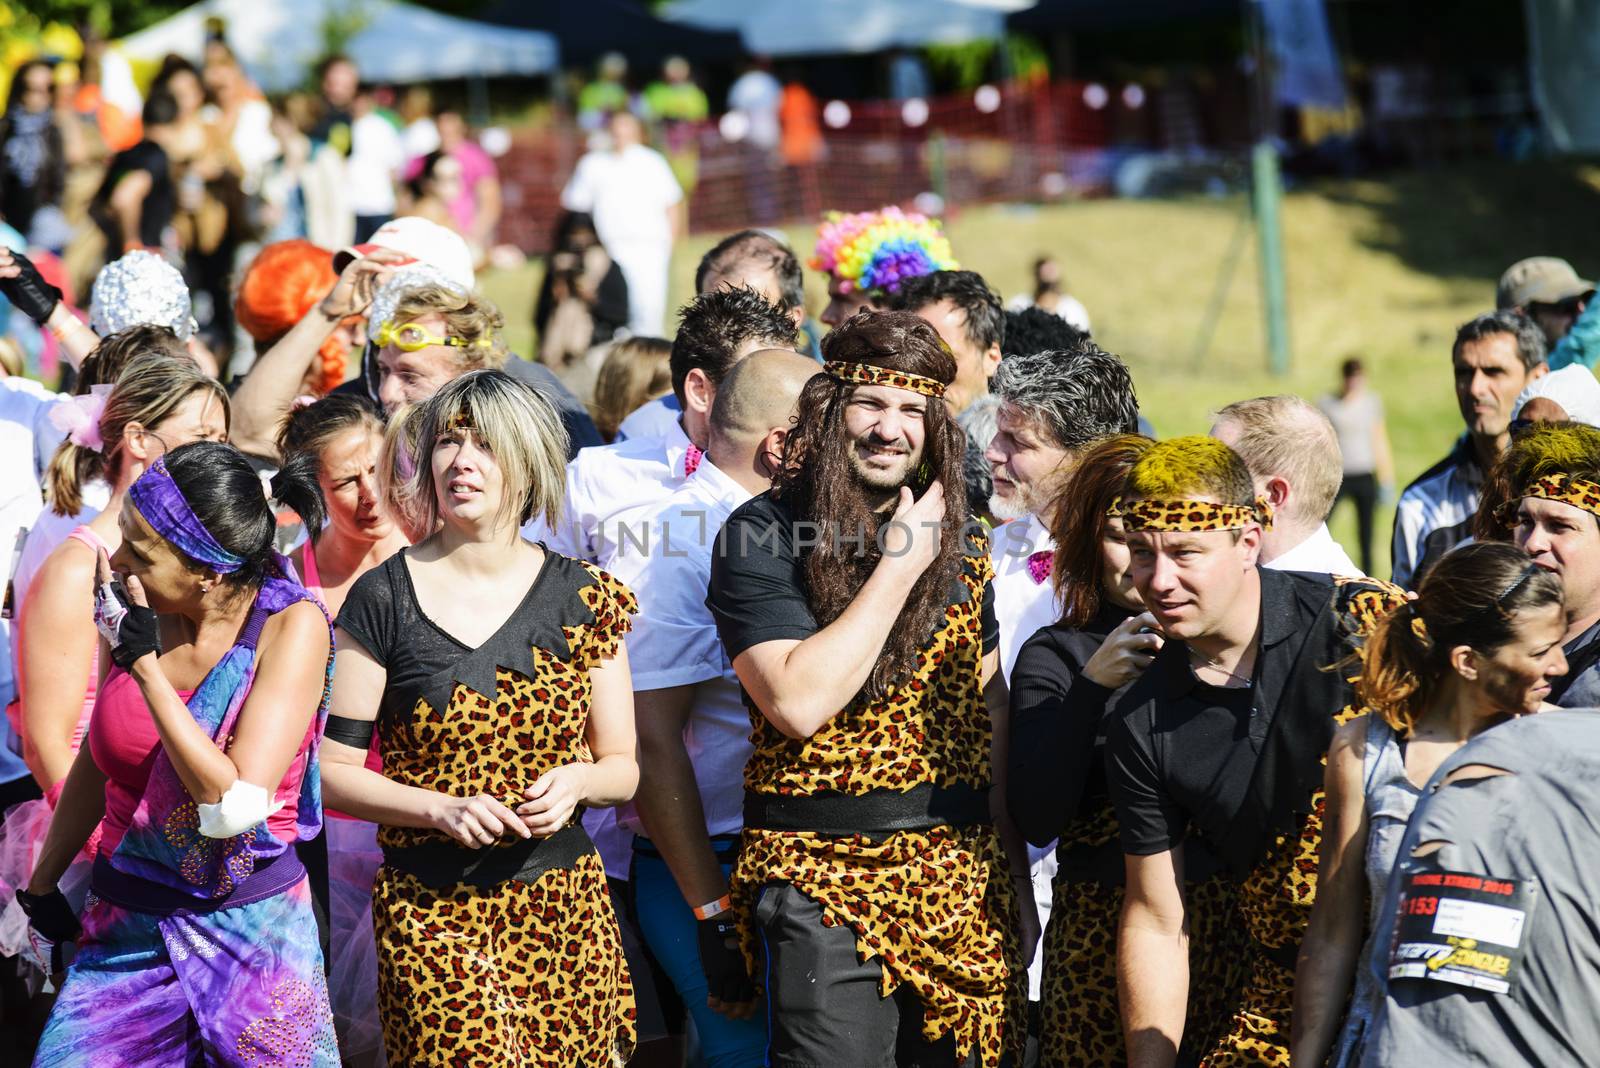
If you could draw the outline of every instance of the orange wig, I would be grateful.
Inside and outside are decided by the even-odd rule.
[[[258,351],[264,351],[278,341],[333,288],[338,278],[332,267],[332,253],[303,239],[295,239],[272,243],[261,250],[245,272],[236,299],[235,311],[238,322],[256,342]],[[316,388],[318,395],[327,393],[345,381],[347,346],[335,334],[320,347],[321,372]]]

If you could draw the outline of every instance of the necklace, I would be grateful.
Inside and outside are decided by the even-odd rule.
[[[1189,646],[1188,651],[1193,667],[1194,661],[1199,660],[1198,666],[1221,672],[1229,678],[1245,687],[1253,686],[1253,680],[1248,676],[1229,670],[1212,658],[1206,656]]]

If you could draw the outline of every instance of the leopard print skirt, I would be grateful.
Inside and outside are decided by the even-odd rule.
[[[1051,917],[1041,948],[1044,958],[1039,1039],[1041,1068],[1120,1068],[1127,1062],[1117,989],[1116,940],[1124,890],[1097,882],[1057,880]],[[1235,886],[1223,878],[1212,878],[1186,889],[1186,907],[1190,928],[1190,998],[1184,1034],[1185,1051],[1208,1050],[1229,1029],[1240,1006],[1248,957]]]
[[[744,952],[753,976],[764,975],[754,917],[755,900],[764,886],[776,882],[792,884],[820,905],[827,926],[847,925],[855,932],[859,959],[881,958],[883,976],[880,993],[886,997],[903,983],[913,990],[923,1009],[923,1034],[930,1042],[954,1033],[959,1060],[976,1050],[979,1068],[996,1068],[1007,1053],[1018,1063],[1026,1037],[1027,974],[1021,960],[1016,899],[999,839],[991,827],[962,830],[939,828],[926,832],[899,832],[879,841],[860,836],[833,838],[806,832],[745,831],[743,846],[731,877],[732,898]]]
[[[393,1065],[465,1068],[541,1068],[549,1065],[618,1068],[631,1056],[634,1043],[635,1000],[599,856],[590,852],[572,868],[547,870],[531,883],[511,881],[489,890],[465,885],[438,891],[389,866],[381,867],[372,899],[379,963],[379,1007],[388,1062]]]

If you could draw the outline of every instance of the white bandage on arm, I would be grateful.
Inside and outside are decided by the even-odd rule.
[[[239,779],[233,784],[216,804],[197,804],[200,834],[210,838],[226,840],[256,826],[283,807],[283,801],[274,802],[267,790]]]

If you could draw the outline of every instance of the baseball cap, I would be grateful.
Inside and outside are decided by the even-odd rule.
[[[1554,304],[1592,292],[1597,288],[1594,282],[1579,278],[1576,271],[1566,260],[1554,257],[1532,257],[1518,261],[1504,272],[1497,285],[1496,306],[1498,310],[1521,307],[1534,303]]]
[[[333,256],[333,267],[336,272],[342,271],[353,259],[367,255],[379,248],[391,250],[409,257],[409,261],[430,264],[464,290],[471,290],[476,283],[472,255],[464,239],[448,228],[421,217],[401,216],[391,220],[379,228],[367,242],[345,248]]]

